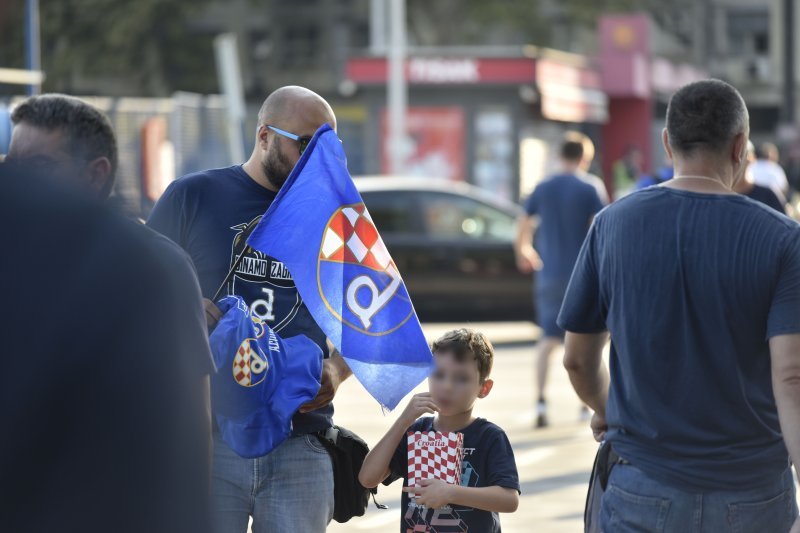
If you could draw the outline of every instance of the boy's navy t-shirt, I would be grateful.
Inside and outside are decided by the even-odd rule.
[[[610,332],[612,343],[610,362],[611,379],[606,415],[608,426],[607,438],[622,457],[657,479],[689,491],[726,490],[758,486],[772,481],[787,468],[788,456],[782,437],[772,389],[768,339],[779,335],[800,333],[800,224],[759,203],[739,195],[702,194],[655,186],[625,197],[598,214],[581,251],[558,320],[564,330],[580,333]]]
[[[479,417],[468,426],[458,432],[463,434],[464,455],[462,459],[462,486],[477,487],[499,486],[520,491],[519,479],[512,449],[505,432],[493,423]],[[498,513],[460,506],[448,506],[442,509],[432,509],[419,507],[410,501],[409,494],[404,492],[402,498],[401,533],[412,533],[416,531],[436,531],[440,533],[501,533]],[[404,478],[403,486],[408,486],[408,452],[406,434],[399,444],[390,464],[391,475],[383,484],[387,485],[397,479]],[[422,417],[409,428],[407,432],[424,431],[436,431],[433,427],[434,417]],[[425,525],[427,529],[418,529]]]
[[[523,207],[529,216],[537,215],[541,220],[535,234],[535,247],[543,262],[543,269],[537,273],[537,279],[541,282],[566,282],[570,276],[581,246],[588,230],[592,217],[603,208],[604,203],[600,197],[597,188],[586,180],[574,174],[557,174],[540,183],[526,201]]]
[[[193,260],[204,297],[211,299],[245,246],[246,239],[277,195],[249,177],[240,165],[225,168],[209,170],[185,176],[171,183],[154,208],[146,224],[179,244]],[[236,272],[221,295],[240,295],[251,307],[280,337],[287,338],[301,334],[305,335],[322,347],[324,355],[328,353],[325,335],[317,325],[301,299],[291,275],[283,263],[258,251],[247,252]],[[311,413],[296,414],[293,420],[293,434],[300,435],[315,432],[332,426],[333,406],[329,405]]]

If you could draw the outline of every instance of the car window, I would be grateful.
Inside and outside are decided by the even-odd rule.
[[[381,235],[396,234],[414,234],[422,232],[416,220],[415,195],[409,191],[381,191],[379,192],[368,192],[362,193],[363,200],[378,230]]]
[[[509,241],[514,239],[515,220],[513,216],[487,204],[465,196],[443,193],[426,193],[423,198],[422,207],[422,214],[430,235],[437,237],[453,238],[486,239],[502,241]]]

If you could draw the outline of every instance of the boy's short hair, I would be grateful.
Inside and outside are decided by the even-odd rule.
[[[494,353],[493,346],[484,334],[467,328],[462,328],[448,332],[432,343],[431,350],[435,353],[451,353],[457,361],[476,360],[481,382],[488,378],[492,368]]]

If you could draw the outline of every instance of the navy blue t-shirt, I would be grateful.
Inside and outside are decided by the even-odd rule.
[[[499,486],[520,491],[519,479],[512,448],[504,431],[493,423],[478,417],[468,426],[458,432],[463,434],[464,454],[462,460],[462,486],[477,487]],[[404,492],[402,496],[402,514],[400,528],[401,533],[423,531],[420,526],[430,527],[424,530],[442,533],[501,533],[498,513],[454,505],[439,509],[420,508],[410,500],[409,494]],[[408,452],[406,436],[399,444],[390,464],[391,475],[383,484],[387,485],[400,478],[404,480],[403,486],[408,486]],[[433,431],[433,417],[422,417],[409,428],[407,432],[424,431]]]
[[[620,455],[655,478],[686,490],[695,491],[753,487],[773,481],[787,467],[788,456],[781,434],[772,388],[768,338],[800,331],[800,225],[766,206],[739,195],[702,194],[656,186],[627,196],[601,212],[595,220],[579,256],[559,317],[559,325],[568,331],[582,333],[609,331],[612,339],[610,362],[611,381],[606,416],[609,428],[606,436]]]
[[[549,178],[538,185],[525,203],[524,208],[528,215],[539,217],[540,221],[535,237],[535,247],[543,262],[543,269],[537,273],[537,279],[541,282],[566,282],[569,278],[592,218],[604,205],[595,186],[584,179],[573,174],[559,174]]]
[[[245,241],[276,196],[273,192],[261,186],[248,176],[240,165],[225,168],[210,170],[184,176],[171,184],[153,209],[147,224],[180,245],[187,252],[194,262],[204,297],[211,299],[245,246]],[[326,337],[313,319],[300,297],[290,273],[282,263],[258,251],[250,251],[245,255],[236,273],[223,291],[223,295],[238,294],[282,339],[303,334],[318,344],[327,355]],[[330,405],[312,413],[294,415],[293,430],[296,435],[311,433],[332,426],[333,407]],[[295,243],[302,247],[306,243]]]
[[[755,184],[753,184],[751,189],[745,195],[774,209],[780,213],[785,214],[785,200],[782,194],[777,193],[770,188]]]

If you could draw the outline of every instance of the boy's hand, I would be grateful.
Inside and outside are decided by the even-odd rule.
[[[424,414],[433,414],[438,412],[438,408],[432,399],[431,393],[421,393],[412,397],[412,398],[400,417],[407,423],[405,425],[409,426],[415,422],[420,417]]]
[[[450,490],[452,486],[439,479],[426,479],[420,481],[418,486],[414,487],[404,487],[402,492],[412,493],[416,494],[416,504],[435,509],[446,506],[450,501]]]

